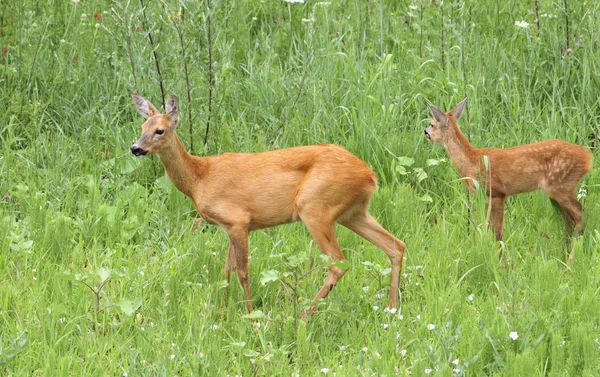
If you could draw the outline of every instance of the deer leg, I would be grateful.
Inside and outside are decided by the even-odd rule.
[[[323,218],[317,219],[303,219],[303,220],[320,249],[325,255],[329,256],[332,262],[345,260],[345,258],[335,236],[334,221],[324,221]],[[328,266],[328,276],[325,282],[313,299],[313,306],[310,314],[314,314],[317,308],[316,301],[326,297],[336,284],[347,271],[334,266]]]
[[[388,304],[390,308],[398,308],[398,297],[399,281],[405,247],[405,243],[395,237],[386,230],[368,213],[361,213],[345,221],[341,222],[342,225],[348,228],[375,245],[384,251],[390,259],[392,267],[391,275],[389,299]]]
[[[226,230],[230,238],[230,251],[228,255],[228,260],[225,268],[235,266],[239,280],[244,290],[247,307],[249,313],[253,311],[248,280],[248,231],[247,227],[239,226],[230,226]],[[234,253],[233,257],[231,254],[232,250]]]
[[[490,205],[491,205],[490,212],[491,210],[491,225],[494,231],[496,241],[501,241],[503,237],[503,223],[505,202],[506,196],[492,196]],[[499,255],[499,259],[502,259],[502,246],[500,246]]]
[[[569,254],[567,262],[571,265],[573,257],[575,242],[574,242],[578,237],[581,230],[582,208],[581,204],[575,198],[574,194],[571,193],[567,195],[561,195],[551,196],[557,203],[560,207],[564,218],[565,218],[567,235],[566,240],[568,249],[569,245],[569,241],[573,238],[571,250]]]
[[[230,279],[231,271],[236,271],[236,267],[235,250],[233,246],[233,242],[230,241],[229,248],[224,268],[224,273],[228,284],[230,283]]]

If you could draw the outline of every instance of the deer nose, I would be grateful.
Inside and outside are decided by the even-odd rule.
[[[131,152],[136,156],[142,156],[146,154],[147,152],[135,144],[130,147]]]

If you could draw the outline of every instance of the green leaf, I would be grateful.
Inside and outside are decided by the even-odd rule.
[[[419,197],[418,198],[419,201],[428,202],[433,202],[433,200],[431,196],[427,194],[425,194]]]
[[[425,179],[426,179],[428,175],[427,174],[422,168],[416,168],[413,170],[414,172],[418,182],[420,182]]]
[[[402,156],[397,158],[398,162],[399,165],[403,165],[409,167],[413,165],[414,163],[414,159],[409,157]]]
[[[402,175],[406,175],[407,173],[407,171],[405,167],[401,165],[397,165],[396,168],[396,172],[397,172]]]
[[[246,349],[246,348],[242,350],[242,354],[247,357],[249,358],[253,358],[258,356],[260,355],[259,352],[250,349]]]
[[[280,280],[280,275],[279,271],[275,270],[263,270],[261,273],[261,277],[260,281],[263,286],[270,282],[276,281]]]
[[[246,344],[246,342],[242,341],[238,342],[231,342],[230,345],[237,348],[241,348],[245,346]]]
[[[127,316],[131,316],[135,314],[136,310],[140,307],[143,301],[142,298],[136,298],[135,300],[123,299],[120,300],[117,304],[123,313],[127,315]]]
[[[106,281],[107,280],[111,277],[111,271],[112,270],[103,268],[96,271],[102,282]]]
[[[260,310],[259,310],[252,311],[254,312],[242,316],[243,319],[262,319],[265,317],[264,313]]]

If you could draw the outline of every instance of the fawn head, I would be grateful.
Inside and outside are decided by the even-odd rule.
[[[138,141],[129,148],[135,156],[140,157],[145,155],[159,152],[166,146],[168,146],[175,136],[175,131],[179,118],[179,106],[175,95],[171,95],[168,99],[166,105],[166,114],[161,114],[151,102],[134,92],[131,92],[132,99],[135,107],[139,114],[147,120],[142,125],[142,133]]]
[[[429,126],[424,131],[425,135],[427,139],[442,144],[447,140],[454,137],[453,133],[455,132],[454,127],[457,127],[456,123],[461,116],[468,98],[466,98],[458,104],[450,112],[445,113],[441,110],[429,102],[426,103],[432,112],[433,118]]]

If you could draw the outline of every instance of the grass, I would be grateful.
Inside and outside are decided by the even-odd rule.
[[[446,110],[468,95],[469,103],[461,126],[476,146],[506,147],[554,137],[588,146],[598,160],[600,39],[597,34],[600,4],[570,1],[567,15],[554,1],[540,0],[540,28],[535,27],[535,1],[413,2],[407,0],[289,4],[281,1],[148,2],[145,19],[136,1],[111,2],[104,0],[43,2],[0,2],[0,75],[0,370],[3,375],[299,375],[574,376],[599,375],[600,199],[597,167],[583,180],[586,231],[577,243],[573,266],[566,266],[562,219],[540,191],[508,199],[505,223],[505,265],[499,261],[493,235],[485,230],[484,198],[468,195],[445,151],[422,136],[429,117],[426,98]],[[258,319],[248,320],[238,281],[225,288],[223,271],[228,238],[214,226],[194,225],[194,205],[171,185],[157,159],[134,159],[127,149],[137,139],[141,122],[127,94],[133,89],[159,105],[162,101],[156,61],[166,93],[177,93],[183,106],[180,136],[198,154],[254,152],[305,144],[337,143],[366,160],[379,175],[380,189],[373,198],[372,213],[386,228],[407,243],[401,286],[401,307],[397,313],[385,312],[389,261],[383,252],[342,228],[338,238],[352,267],[315,316],[305,323],[297,317],[323,282],[325,262],[301,223],[252,233],[250,243],[250,283]],[[209,134],[204,145],[209,95],[209,42],[214,82]],[[564,33],[566,16],[569,20],[569,46]],[[190,83],[191,103],[187,104],[187,79]],[[515,21],[526,21],[530,27],[520,28]],[[194,130],[189,132],[188,105]]]

